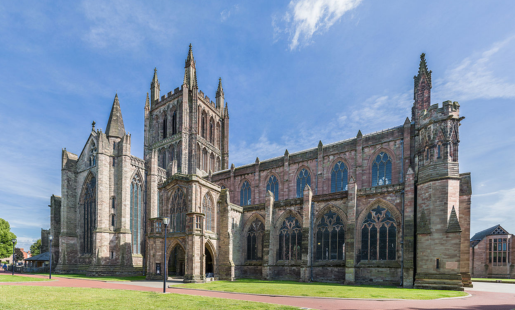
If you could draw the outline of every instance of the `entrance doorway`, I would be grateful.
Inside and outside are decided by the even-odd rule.
[[[171,276],[184,276],[185,270],[185,253],[183,247],[178,244],[172,249],[168,264],[168,275]]]
[[[205,249],[205,264],[206,278],[210,278],[214,277],[214,273],[213,258],[211,253],[207,247]]]

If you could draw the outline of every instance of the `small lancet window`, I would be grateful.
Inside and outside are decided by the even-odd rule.
[[[240,192],[240,205],[243,206],[250,205],[251,203],[251,189],[250,185],[248,181],[246,181],[242,184]]]
[[[437,147],[437,157],[438,159],[441,158],[441,147],[440,143]]]
[[[267,191],[271,191],[274,195],[275,202],[276,201],[278,201],[279,187],[279,183],[277,179],[274,175],[271,175],[267,182],[266,189]]]

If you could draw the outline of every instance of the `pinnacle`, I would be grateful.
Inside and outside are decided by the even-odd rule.
[[[220,76],[219,81],[218,88],[216,94],[217,97],[221,95],[223,95],[223,93],[222,80]]]
[[[125,134],[124,125],[119,102],[117,94],[116,93],[114,100],[109,118],[106,129],[107,136],[110,136],[122,138]]]

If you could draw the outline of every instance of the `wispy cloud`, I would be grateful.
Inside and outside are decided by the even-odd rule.
[[[165,32],[165,27],[158,23],[159,19],[152,14],[151,8],[144,7],[141,2],[120,0],[111,1],[91,0],[84,0],[82,4],[83,11],[86,17],[92,24],[82,39],[89,43],[96,48],[133,48],[138,46],[148,39],[156,41],[163,39],[165,35],[173,31],[173,27],[167,26]],[[170,15],[166,17],[169,23]]]
[[[515,50],[515,37],[511,37],[503,41],[494,43],[489,49],[483,52],[474,54],[464,59],[456,66],[446,71],[444,77],[437,80],[434,85],[435,92],[433,96],[439,102],[448,99],[458,98],[463,101],[477,99],[511,98],[515,98],[515,80],[501,76],[494,71],[494,67],[498,66],[503,61],[499,61],[499,54],[503,52],[508,52],[512,54]]]
[[[515,188],[497,191],[473,196],[473,217],[478,225],[478,227],[472,227],[473,231],[477,231],[497,224],[507,223],[506,224],[515,222],[515,216],[512,211],[513,207],[513,202],[515,199]]]
[[[281,33],[287,33],[290,37],[291,42],[289,46],[292,51],[302,44],[309,44],[312,37],[316,32],[322,32],[327,30],[347,12],[355,8],[360,4],[362,0],[292,0],[289,4],[287,12],[280,17],[273,16],[272,21],[272,25],[274,29],[274,37]]]

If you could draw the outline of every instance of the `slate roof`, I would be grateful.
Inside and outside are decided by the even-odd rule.
[[[25,259],[25,261],[49,261],[50,259],[50,252],[47,252]]]
[[[500,226],[500,224],[498,224],[494,226],[486,229],[475,234],[470,240],[471,244],[469,245],[472,247],[479,243],[482,240],[487,236],[491,235],[502,234],[509,234],[505,229]]]

